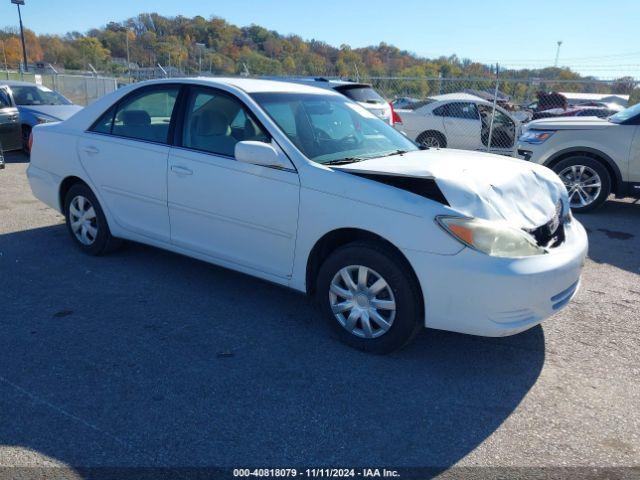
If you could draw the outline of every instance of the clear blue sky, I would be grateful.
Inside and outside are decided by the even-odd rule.
[[[504,64],[516,66],[536,66],[553,63],[557,40],[563,40],[559,64],[568,65],[581,72],[607,77],[625,74],[640,76],[640,42],[638,38],[638,21],[640,17],[640,0],[547,0],[525,1],[501,0],[321,0],[317,1],[287,0],[28,0],[22,14],[25,25],[38,33],[64,33],[75,30],[84,32],[91,28],[103,26],[109,21],[121,21],[142,12],[155,12],[170,16],[181,14],[187,16],[201,15],[207,18],[214,14],[240,26],[256,23],[284,34],[295,33],[306,39],[315,38],[336,46],[345,43],[357,47],[377,44],[382,41],[427,57],[453,54],[488,63],[499,61]],[[0,26],[17,25],[17,11],[9,0],[0,0]]]

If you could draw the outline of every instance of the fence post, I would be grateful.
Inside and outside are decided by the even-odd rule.
[[[88,105],[89,101],[88,82],[88,77],[85,76],[84,78],[85,100],[85,106]]]
[[[487,152],[489,152],[491,148],[492,144],[492,138],[494,123],[495,114],[497,101],[497,97],[499,86],[499,64],[496,64],[496,78],[494,94],[491,119],[489,131],[489,135],[487,143]]]

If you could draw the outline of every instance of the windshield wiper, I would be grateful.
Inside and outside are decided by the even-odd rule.
[[[342,165],[354,163],[366,160],[369,158],[353,157],[344,157],[346,158],[331,160],[332,161],[323,162],[323,165]]]
[[[385,157],[397,155],[401,155],[407,153],[408,153],[408,151],[399,149],[394,151],[381,156],[381,157]]]

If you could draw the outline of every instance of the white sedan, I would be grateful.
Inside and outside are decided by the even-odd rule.
[[[80,249],[93,256],[105,253],[127,239],[184,254],[315,295],[322,311],[341,339],[358,349],[386,353],[406,344],[422,326],[486,336],[508,336],[530,328],[566,305],[577,291],[587,247],[586,231],[570,214],[566,189],[557,176],[544,166],[487,154],[437,149],[421,150],[397,131],[354,102],[333,91],[285,82],[239,78],[198,79],[152,81],[130,86],[106,96],[64,122],[38,126],[33,130],[31,163],[27,171],[31,187],[37,198],[64,214],[71,238]]]
[[[492,103],[467,93],[454,93],[433,96],[403,109],[395,109],[400,121],[395,122],[395,127],[417,143],[424,146],[439,148],[447,147],[459,149],[484,151],[511,156],[515,156],[515,144],[520,132],[521,123],[501,107],[496,105],[495,111]],[[491,131],[492,141],[490,147],[488,140]]]

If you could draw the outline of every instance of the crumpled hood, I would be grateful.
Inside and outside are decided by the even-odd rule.
[[[76,105],[31,105],[29,106],[20,106],[19,108],[20,112],[29,113],[36,115],[44,115],[53,119],[63,121],[70,117],[82,109],[83,107]]]
[[[548,222],[556,213],[556,205],[562,198],[564,212],[568,208],[565,188],[558,176],[546,167],[533,163],[498,155],[451,149],[431,149],[373,159],[334,168],[344,171],[372,175],[376,174],[434,179],[451,207],[466,216],[491,220],[505,220],[516,227],[529,229],[538,227]]]
[[[617,124],[598,117],[560,117],[556,118],[551,118],[535,120],[527,124],[526,129],[547,130],[588,130],[601,129],[615,127]]]

